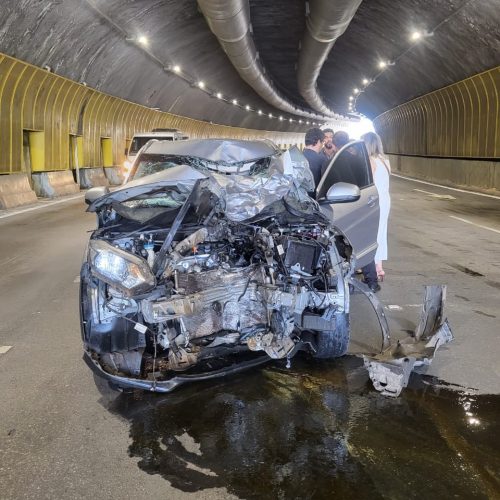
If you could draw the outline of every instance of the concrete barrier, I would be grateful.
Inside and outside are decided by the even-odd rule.
[[[27,174],[6,174],[4,175],[0,175],[0,209],[6,209],[28,204],[36,203],[37,197],[35,193],[31,188]]]
[[[80,183],[81,188],[88,189],[92,187],[101,186],[109,186],[109,182],[104,172],[103,167],[99,167],[95,168],[83,168],[79,169]]]
[[[117,166],[118,167],[105,167],[104,170],[106,176],[108,180],[111,185],[120,185],[122,184],[125,177],[122,168]]]
[[[51,198],[78,193],[80,189],[74,180],[72,171],[65,171],[43,172],[37,172],[32,174],[33,185],[36,193],[39,197]]]
[[[491,194],[500,194],[500,161],[486,160],[420,157],[388,154],[393,172],[418,179],[468,190],[479,191]]]

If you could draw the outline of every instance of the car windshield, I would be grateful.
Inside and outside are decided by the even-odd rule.
[[[228,164],[218,163],[195,157],[151,154],[141,154],[138,159],[130,175],[129,180],[134,180],[169,169],[178,165],[187,165],[202,171],[213,171],[225,174],[262,175],[268,171],[271,158],[264,158],[256,161]]]

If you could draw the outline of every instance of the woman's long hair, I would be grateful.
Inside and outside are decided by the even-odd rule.
[[[368,132],[361,136],[361,138],[365,143],[368,154],[370,157],[374,157],[376,158],[381,157],[385,159],[382,142],[380,136],[373,132]]]

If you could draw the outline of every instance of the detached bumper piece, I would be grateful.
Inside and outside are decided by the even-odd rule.
[[[446,285],[433,285],[425,287],[425,295],[419,322],[413,335],[385,348],[380,354],[373,356],[363,355],[364,364],[376,390],[389,397],[397,397],[408,384],[411,372],[421,367],[430,365],[437,350],[443,344],[451,342],[454,338],[447,320],[443,319],[446,290]]]

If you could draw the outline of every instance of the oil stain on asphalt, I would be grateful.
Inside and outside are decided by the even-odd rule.
[[[471,390],[454,390],[413,374],[410,385],[398,399],[385,398],[373,390],[360,361],[351,356],[332,363],[295,359],[290,371],[277,364],[217,382],[193,384],[163,396],[143,393],[123,394],[108,405],[109,410],[129,421],[131,442],[128,452],[130,456],[139,458],[138,466],[149,474],[159,474],[174,487],[187,493],[222,487],[239,498],[252,499],[395,498],[500,498],[500,396],[473,395]]]

